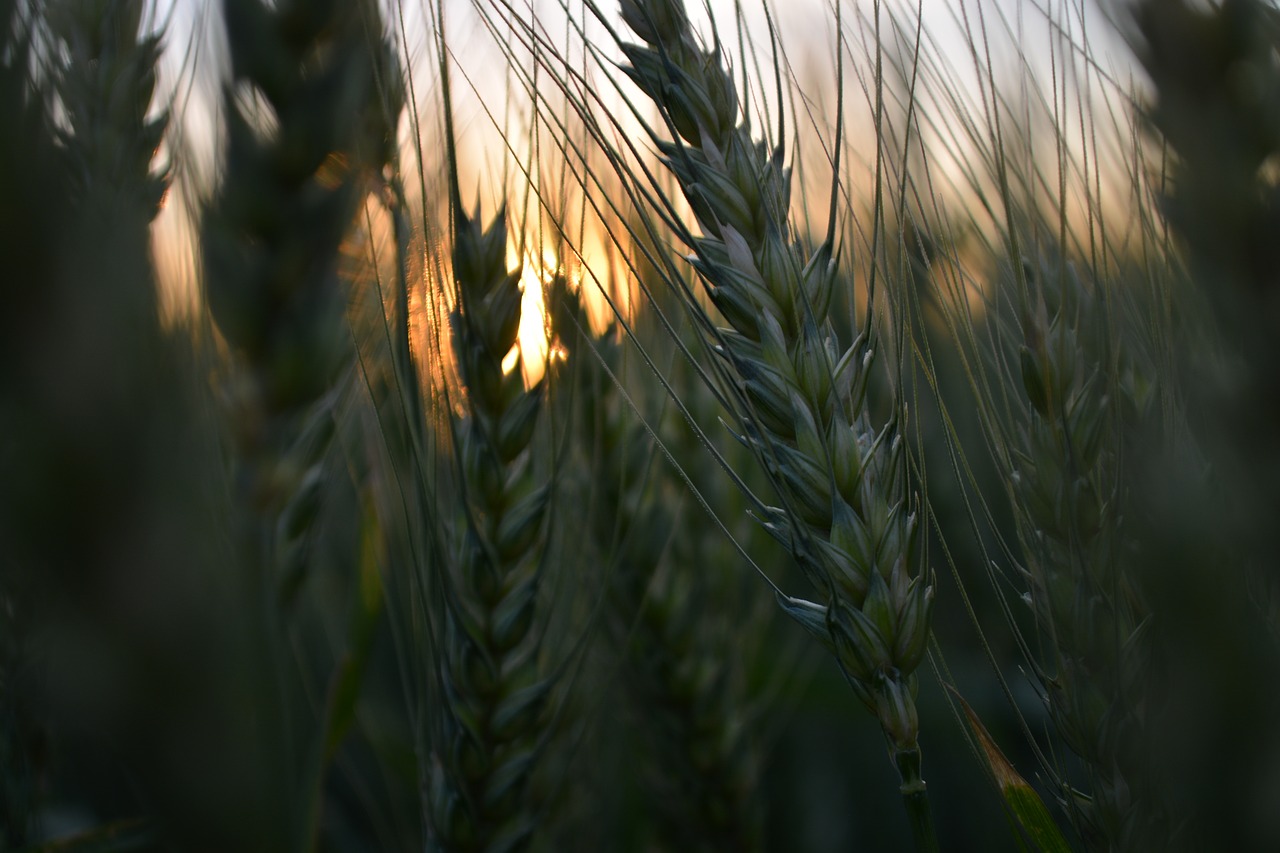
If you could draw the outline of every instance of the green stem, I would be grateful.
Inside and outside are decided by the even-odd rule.
[[[894,749],[893,758],[902,782],[900,789],[910,822],[916,850],[920,853],[938,853],[939,848],[934,828],[932,815],[927,793],[927,786],[921,775],[921,754],[918,747],[906,749]]]

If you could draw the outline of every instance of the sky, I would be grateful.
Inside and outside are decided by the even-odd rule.
[[[1064,31],[1076,45],[1085,41],[1100,70],[1126,81],[1134,71],[1128,50],[1107,19],[1123,15],[1123,7],[1086,0],[921,0],[917,3],[887,1],[881,8],[882,39],[892,47],[891,13],[912,25],[918,10],[926,36],[926,51],[947,65],[942,73],[976,112],[982,108],[979,81],[989,54],[994,76],[1018,81],[1036,77],[1047,87],[1064,78]],[[190,250],[189,195],[211,185],[217,145],[216,106],[226,63],[217,0],[158,0],[156,20],[166,22],[166,46],[160,90],[173,99],[182,176],[156,226],[157,259],[173,306],[190,303],[196,267]],[[444,0],[445,33],[455,73],[454,99],[464,195],[479,196],[486,211],[495,210],[524,160],[530,120],[529,99],[510,63],[511,54],[528,68],[528,55],[509,46],[520,42],[508,32],[492,36],[478,8],[497,9],[467,0]],[[821,166],[835,111],[835,5],[825,0],[788,0],[773,4],[773,17],[790,73],[807,100],[797,101],[818,129],[801,153]],[[439,97],[433,8],[415,0],[386,9],[401,50],[412,70],[420,118],[426,128],[438,125]],[[865,92],[872,69],[872,1],[846,2],[840,7],[845,42],[846,138],[873,149],[869,100]],[[604,26],[593,19],[580,0],[568,0],[567,7],[550,0],[536,0],[535,12],[548,37],[578,67],[582,67],[581,39],[568,26],[569,18],[583,23],[582,36],[607,60],[619,56]],[[725,52],[737,70],[743,61],[733,26],[735,11],[733,0],[712,0],[709,11],[726,37]],[[761,3],[742,2],[746,36],[768,51],[768,19]],[[873,155],[850,156],[846,179],[855,187]],[[985,25],[989,36],[978,60],[963,33]],[[587,264],[598,271],[606,252],[601,239],[583,246]],[[712,33],[706,8],[690,12],[704,38]],[[942,140],[939,160],[964,160],[965,152]],[[776,114],[771,85],[751,92]],[[621,27],[614,0],[603,0],[610,25]],[[526,303],[530,339],[536,337],[536,304]],[[611,90],[597,69],[593,87],[601,93]],[[539,251],[527,251],[531,267],[543,266]],[[636,122],[624,122],[624,131],[641,139]],[[911,29],[897,47],[909,56]],[[405,122],[401,136],[409,144],[409,122]],[[769,53],[759,58],[768,75]]]

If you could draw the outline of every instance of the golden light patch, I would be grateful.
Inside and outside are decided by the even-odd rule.
[[[522,305],[518,344],[526,386],[531,386],[543,377],[550,351],[548,321],[544,296],[544,289],[553,279],[559,267],[559,260],[553,251],[546,248],[539,257],[531,251],[527,252],[523,260],[521,281],[522,291]]]
[[[343,183],[349,171],[349,162],[345,154],[340,152],[331,152],[320,165],[315,174],[315,180],[323,188],[327,190],[335,190]]]

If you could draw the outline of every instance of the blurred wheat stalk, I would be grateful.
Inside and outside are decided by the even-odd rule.
[[[646,390],[628,381],[634,365],[618,321],[594,337],[583,304],[584,290],[570,290],[562,280],[551,291],[555,332],[568,354],[557,374],[571,373],[580,411],[581,467],[592,474],[583,484],[594,548],[589,551],[583,573],[602,585],[606,612],[599,650],[624,712],[601,736],[630,735],[641,788],[655,815],[654,841],[671,850],[763,850],[765,811],[761,788],[764,699],[746,677],[770,635],[763,610],[726,539],[697,535],[698,510],[667,454],[686,471],[699,468],[704,450],[689,430],[663,430],[662,407],[628,395]],[[687,404],[699,404],[696,382],[689,382]],[[673,371],[666,379],[680,383]]]

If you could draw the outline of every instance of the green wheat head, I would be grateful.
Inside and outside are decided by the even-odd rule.
[[[911,785],[919,784],[914,672],[925,652],[934,588],[914,563],[919,530],[906,470],[905,449],[895,417],[877,428],[871,424],[864,394],[874,352],[870,328],[847,348],[838,343],[829,315],[839,279],[829,243],[805,257],[789,226],[791,179],[780,149],[769,151],[739,119],[738,94],[718,55],[698,47],[681,4],[662,1],[623,3],[623,18],[646,44],[624,46],[628,75],[661,107],[680,139],[657,142],[665,162],[675,175],[700,225],[701,236],[688,238],[711,300],[731,326],[717,333],[718,351],[733,374],[741,441],[751,448],[778,488],[784,503],[762,519],[769,531],[788,549],[825,603],[784,600],[784,607],[832,650],[858,696],[877,716]]]

